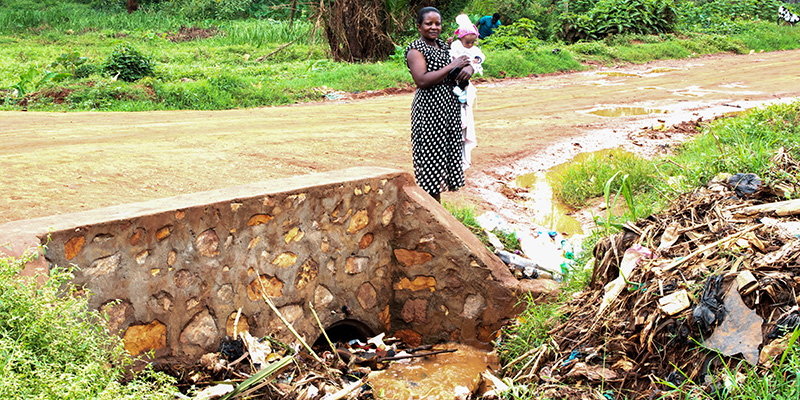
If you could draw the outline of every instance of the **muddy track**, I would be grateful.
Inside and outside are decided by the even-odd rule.
[[[381,166],[411,171],[409,114],[412,94],[398,90],[399,94],[343,99],[331,102],[241,110],[117,113],[66,113],[0,112],[0,162],[3,178],[0,183],[0,223],[195,192],[284,177],[356,166]],[[478,202],[481,208],[502,210],[510,220],[526,220],[528,211],[508,199],[504,185],[518,175],[548,168],[582,152],[617,146],[651,153],[681,139],[678,135],[655,140],[635,135],[644,127],[712,117],[771,102],[787,101],[800,95],[800,50],[746,55],[721,55],[546,76],[479,83],[476,116],[478,147],[473,153],[473,167],[467,171],[467,187],[458,193],[445,193],[444,200]],[[590,114],[592,110],[617,107],[634,107],[659,110],[663,113],[611,118]]]

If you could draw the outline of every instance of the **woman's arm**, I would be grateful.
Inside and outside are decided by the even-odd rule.
[[[418,50],[412,49],[408,51],[407,62],[414,82],[418,88],[424,89],[429,88],[443,81],[451,70],[457,67],[468,68],[470,69],[469,77],[472,75],[472,69],[469,65],[469,58],[466,56],[461,56],[456,58],[449,64],[445,67],[435,71],[427,71],[427,64],[422,54]],[[459,75],[463,74],[463,68]]]
[[[468,63],[459,73],[456,78],[457,81],[462,81],[469,80],[474,73],[474,70],[472,66]]]

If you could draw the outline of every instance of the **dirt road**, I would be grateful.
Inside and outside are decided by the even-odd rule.
[[[244,184],[257,181],[356,166],[378,165],[411,171],[409,120],[411,93],[363,99],[245,110],[123,113],[56,113],[0,112],[0,223]],[[473,153],[473,167],[467,171],[468,187],[456,194],[445,194],[445,200],[467,199],[488,208],[515,208],[499,191],[499,185],[521,174],[544,169],[582,152],[631,143],[629,133],[648,125],[669,124],[740,110],[767,102],[784,101],[800,95],[800,50],[746,55],[722,55],[576,73],[490,82],[478,85],[478,107],[475,114],[479,146]],[[612,107],[638,107],[662,113],[624,117],[602,117],[588,112]]]

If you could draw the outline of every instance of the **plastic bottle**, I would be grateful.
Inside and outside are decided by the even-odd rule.
[[[497,250],[495,253],[504,263],[522,272],[524,276],[534,279],[538,278],[553,279],[560,280],[560,277],[542,269],[534,261],[504,250]]]

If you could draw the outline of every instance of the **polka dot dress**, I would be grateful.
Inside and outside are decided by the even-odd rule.
[[[411,135],[413,162],[416,183],[429,194],[435,195],[445,191],[454,191],[464,186],[465,182],[462,164],[462,136],[460,110],[457,98],[452,91],[454,84],[452,80],[445,79],[442,83],[426,89],[417,88],[412,104],[411,119]],[[423,56],[426,62],[428,72],[438,70],[450,64],[449,46],[442,39],[436,39],[439,49],[427,44],[421,38],[410,44],[406,50],[406,56],[410,49],[418,50]]]

